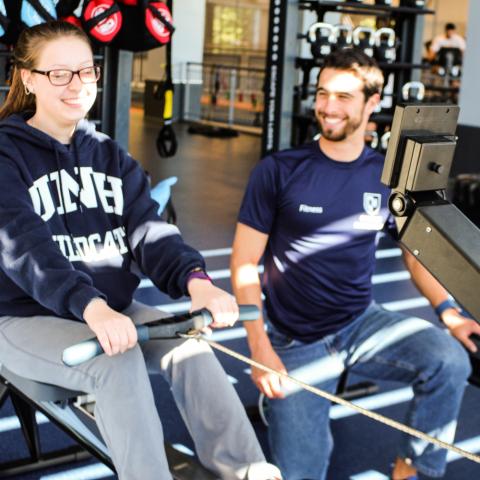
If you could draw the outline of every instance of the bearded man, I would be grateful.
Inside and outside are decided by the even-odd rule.
[[[265,157],[252,171],[238,218],[231,263],[233,286],[238,302],[262,306],[261,293],[265,296],[265,317],[245,325],[252,359],[330,392],[335,392],[341,375],[346,370],[374,379],[399,381],[411,385],[414,392],[408,415],[408,424],[447,442],[453,442],[457,416],[470,369],[468,357],[460,342],[473,351],[475,347],[468,336],[480,330],[477,323],[462,316],[441,285],[408,252],[403,257],[415,283],[436,310],[452,335],[422,319],[386,310],[373,301],[371,277],[374,271],[378,232],[393,226],[387,207],[390,192],[380,181],[384,160],[382,155],[366,146],[364,140],[367,122],[380,100],[383,76],[374,60],[356,49],[337,51],[326,58],[319,75],[314,110],[321,130],[320,140]],[[326,478],[333,443],[329,425],[330,402],[283,381],[279,376],[252,368],[252,380],[268,400],[269,441],[274,462],[280,467],[284,480],[322,480]],[[442,477],[446,464],[446,452],[424,441],[405,436],[400,444],[391,475],[394,480],[414,479],[418,471],[428,476]],[[258,265],[263,256],[265,273],[260,283]],[[328,478],[338,478],[333,471]]]

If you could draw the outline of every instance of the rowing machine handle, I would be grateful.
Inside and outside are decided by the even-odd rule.
[[[170,321],[164,325],[165,333],[162,334],[162,326],[158,326],[152,327],[147,324],[136,326],[137,334],[139,343],[145,342],[151,338],[150,332],[150,328],[155,328],[155,338],[163,338],[172,336],[172,326],[176,325],[175,319],[179,318],[178,329],[175,333],[186,333],[190,330],[199,330],[211,324],[213,320],[210,312],[205,308],[189,314],[178,315],[168,319]],[[96,338],[92,338],[66,348],[63,352],[62,357],[63,363],[68,366],[76,366],[105,352]],[[241,305],[239,308],[239,321],[257,320],[259,316],[259,310],[257,306],[253,305]],[[188,317],[187,321],[184,319]]]

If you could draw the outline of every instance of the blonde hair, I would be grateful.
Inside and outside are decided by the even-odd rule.
[[[35,111],[36,107],[34,95],[27,94],[26,90],[21,78],[21,69],[31,70],[35,68],[41,51],[46,43],[65,37],[76,37],[86,42],[91,49],[90,41],[87,36],[82,30],[70,23],[63,21],[53,21],[34,26],[26,29],[21,33],[15,47],[13,59],[14,63],[10,83],[10,90],[3,105],[0,109],[0,119],[4,119],[12,114],[27,111]]]

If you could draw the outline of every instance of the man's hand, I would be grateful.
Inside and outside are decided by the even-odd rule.
[[[444,311],[441,316],[442,321],[448,328],[452,335],[464,345],[467,349],[473,353],[477,352],[477,348],[475,345],[470,339],[470,335],[475,334],[480,335],[480,324],[473,320],[462,316],[455,308],[451,308]]]
[[[259,390],[269,398],[284,398],[284,392],[285,380],[278,375],[261,370],[253,366],[252,368],[251,378]],[[268,339],[261,347],[252,352],[252,360],[265,365],[275,370],[284,373],[288,373],[283,363],[271,345]]]
[[[106,302],[102,299],[96,298],[89,303],[85,309],[83,315],[85,321],[90,328],[95,334],[104,351],[109,357],[125,351],[135,346],[137,342],[137,333],[134,324],[130,318],[110,308]]]
[[[213,317],[213,322],[209,327],[218,328],[232,326],[238,319],[239,315],[239,311],[237,303],[234,297],[225,291],[215,286],[208,280],[194,278],[188,282],[187,288],[190,294],[192,304],[191,311],[193,311],[205,308],[209,310]]]

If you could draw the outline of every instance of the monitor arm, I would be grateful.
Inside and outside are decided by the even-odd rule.
[[[480,230],[459,210],[447,200],[445,194],[457,139],[455,133],[459,108],[451,105],[402,105],[396,107],[381,181],[392,189],[389,204],[390,211],[395,217],[400,243],[417,258],[420,262],[449,292],[464,309],[480,323]]]

